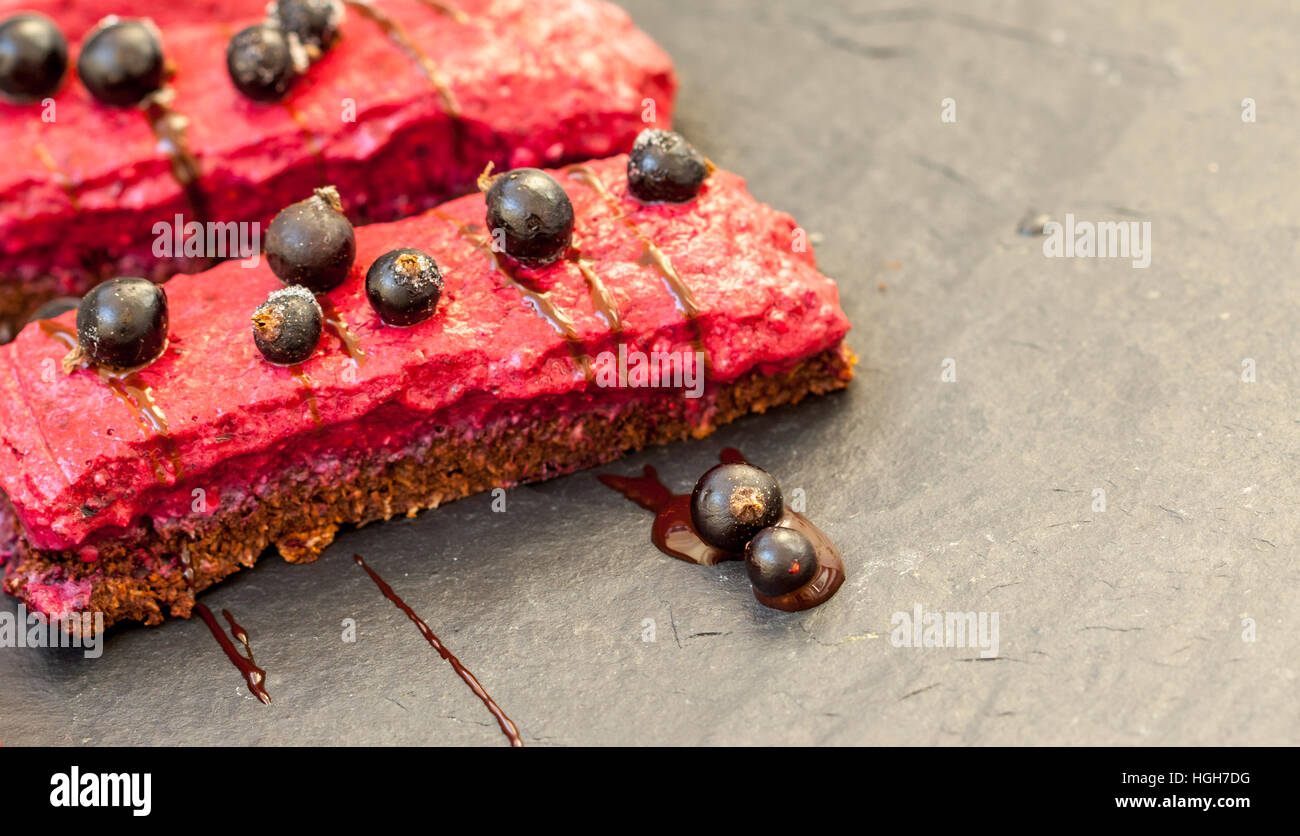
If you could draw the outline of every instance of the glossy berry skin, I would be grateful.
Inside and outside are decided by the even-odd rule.
[[[705,542],[730,552],[741,553],[751,538],[760,530],[776,523],[784,511],[782,494],[776,479],[760,468],[745,463],[724,463],[713,467],[699,479],[691,496],[691,518],[696,531]]]
[[[777,526],[760,529],[745,548],[745,562],[751,583],[758,592],[766,596],[775,597],[789,593],[806,584],[815,576],[819,563],[814,545],[804,534],[792,528]]]
[[[679,133],[648,128],[639,134],[629,155],[627,169],[629,190],[633,196],[644,202],[685,202],[695,198],[709,172],[709,167],[705,159]]]
[[[231,39],[226,52],[227,69],[233,84],[243,95],[256,101],[270,102],[282,100],[300,74],[289,41],[282,29],[264,24],[258,24],[244,28]]]
[[[323,53],[333,45],[344,15],[342,0],[277,0],[269,6],[269,20],[287,33],[295,34],[303,46],[318,53]]]
[[[411,326],[430,318],[434,313],[444,285],[442,274],[433,258],[417,249],[406,248],[391,251],[377,258],[367,272],[365,286],[367,298],[384,323],[394,326]]]
[[[322,336],[324,318],[322,309],[312,293],[301,286],[292,286],[272,292],[264,303],[256,309],[252,317],[254,342],[261,353],[269,362],[279,365],[296,365],[309,359],[315,351]]]
[[[163,288],[144,278],[115,278],[100,284],[83,297],[77,309],[76,324],[79,348],[83,357],[96,367],[110,371],[124,371],[140,367],[158,359],[166,348],[169,322],[167,300]]]
[[[356,256],[356,245],[353,227],[344,215],[337,191],[332,187],[317,189],[314,196],[285,208],[274,218],[267,231],[265,249],[268,264],[277,277],[287,284],[304,286],[315,293],[324,293],[338,286],[347,276]]]
[[[66,73],[68,62],[68,41],[53,21],[41,15],[33,14],[19,14],[0,22],[0,96],[13,102],[22,103],[39,100],[54,93],[59,87]]]
[[[162,45],[153,27],[141,21],[129,20],[107,24],[97,29],[83,45],[78,60],[78,76],[89,92],[102,103],[122,107],[135,105],[162,86],[165,73]]]
[[[553,177],[537,168],[523,168],[510,171],[493,179],[486,196],[487,213],[486,220],[494,242],[503,238],[505,252],[525,266],[544,266],[553,262],[566,252],[571,242],[575,219],[572,204],[566,192]]]

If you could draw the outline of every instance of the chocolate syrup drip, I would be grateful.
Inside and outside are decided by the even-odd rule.
[[[325,326],[334,334],[339,341],[342,349],[358,368],[365,363],[366,355],[360,344],[360,340],[350,328],[334,304],[328,298],[318,295],[317,300],[321,307]]]
[[[464,24],[469,22],[469,16],[458,8],[439,0],[419,0],[422,4],[453,20],[458,23]]]
[[[748,463],[746,459],[738,449],[730,447],[722,449],[719,455],[720,462],[724,464],[744,464]]]
[[[98,376],[109,389],[131,412],[137,424],[146,435],[156,440],[158,446],[171,462],[173,472],[170,479],[166,469],[158,458],[156,450],[151,450],[150,459],[156,480],[161,484],[167,484],[184,476],[178,447],[170,436],[166,416],[155,402],[153,390],[134,372],[116,373],[98,369]],[[53,320],[40,320],[37,325],[46,336],[68,347],[69,351],[78,349],[76,330]]]
[[[447,81],[432,59],[419,47],[400,23],[370,3],[363,0],[345,0],[345,4],[378,25],[389,39],[396,45],[419,67],[438,93],[443,109],[453,121],[460,122],[461,110],[456,98]]]
[[[173,177],[181,189],[197,221],[204,224],[210,216],[207,200],[199,185],[201,171],[199,163],[190,150],[187,133],[187,119],[171,107],[166,98],[175,92],[168,88],[147,98],[140,106],[147,119],[159,145],[167,155]],[[212,259],[205,259],[210,264]]]
[[[483,703],[495,718],[512,747],[522,747],[523,743],[516,725],[500,708],[475,677],[446,647],[427,625],[359,555],[354,555],[354,561],[363,568],[384,595],[415,624],[428,643],[434,648],[443,659],[449,663],[457,674]]]
[[[698,321],[699,307],[692,291],[677,271],[670,258],[662,250],[621,207],[618,200],[595,171],[584,165],[576,165],[567,169],[568,176],[592,189],[608,207],[615,216],[637,236],[644,248],[637,263],[647,266],[652,266],[659,272],[676,305],[691,325],[694,349],[704,355],[706,369],[711,366],[703,338],[703,332]]]
[[[551,299],[550,293],[537,286],[535,281],[515,270],[506,255],[496,252],[486,238],[477,234],[474,229],[440,210],[434,209],[432,214],[454,225],[462,238],[487,255],[497,273],[503,276],[525,299],[537,313],[549,322],[564,339],[575,364],[590,383],[594,378],[590,360],[572,318]]]
[[[643,237],[644,249],[636,262],[643,266],[652,266],[662,275],[674,298],[678,307],[689,320],[698,317],[698,306],[691,292],[678,273],[666,254],[653,242]],[[630,224],[630,219],[623,215],[624,222]],[[634,226],[638,233],[642,231]]]
[[[693,319],[698,316],[699,308],[692,291],[682,279],[669,258],[620,206],[618,200],[595,171],[584,165],[575,165],[567,170],[570,177],[592,189],[610,209],[612,213],[640,239],[645,249],[639,263],[655,267],[661,274],[673,295],[679,308],[687,318]]]
[[[38,320],[38,326],[44,335],[64,345],[69,351],[76,350],[79,344],[75,329],[51,319]]]
[[[703,541],[694,529],[690,512],[690,494],[673,494],[659,478],[654,467],[646,465],[640,478],[603,474],[598,477],[602,483],[624,495],[627,499],[656,514],[652,529],[652,542],[662,552],[680,560],[704,566],[711,566],[724,561],[744,559],[744,554],[725,551]],[[809,609],[827,601],[837,592],[845,578],[842,558],[830,539],[802,515],[787,508],[776,524],[798,530],[810,540],[818,556],[818,572],[802,587],[780,596],[766,596],[754,590],[755,599],[767,607],[791,612]],[[745,463],[745,458],[737,449],[725,448],[719,458],[724,463]]]
[[[583,257],[581,251],[575,247],[570,247],[566,252],[566,259],[578,268],[585,280],[593,305],[613,332],[622,332],[621,315],[613,295],[601,279],[589,265],[589,261]]]
[[[70,177],[62,171],[48,150],[43,144],[38,142],[33,145],[33,150],[42,164],[51,174],[60,187],[66,194],[74,211],[78,211],[80,207],[76,191],[76,185]]]
[[[222,609],[222,615],[228,623],[232,636],[243,645],[246,655],[240,654],[221,628],[211,612],[204,604],[196,602],[194,608],[206,624],[233,665],[243,674],[250,692],[264,704],[270,704],[271,699],[265,688],[266,671],[256,665],[246,629],[236,622],[227,609]]]
[[[819,605],[832,597],[845,580],[845,572],[841,556],[835,546],[823,532],[802,515],[787,509],[776,525],[794,529],[805,535],[813,545],[817,555],[819,564],[817,573],[805,584],[792,592],[777,596],[767,596],[755,590],[755,598],[766,607],[792,612],[805,610]]]
[[[604,473],[598,477],[601,482],[642,507],[656,514],[652,529],[652,542],[664,553],[681,560],[703,566],[711,566],[724,561],[741,559],[744,555],[728,552],[710,545],[700,539],[693,526],[690,513],[690,494],[675,495],[662,483],[654,466],[646,465],[641,477],[627,477]]]
[[[327,166],[320,140],[311,129],[303,113],[287,100],[281,100],[281,105],[299,129],[299,133],[306,148],[316,161],[320,181],[326,183],[329,179]]]
[[[322,420],[317,400],[312,385],[312,380],[300,366],[293,366],[292,373],[302,386],[313,421],[318,426],[322,426]]]
[[[138,425],[148,434],[155,438],[172,465],[173,480],[179,480],[184,474],[177,445],[170,436],[165,416],[155,403],[153,391],[135,372],[121,375],[99,370],[99,377],[121,401],[133,410]],[[163,485],[169,482],[168,475],[158,460],[151,455],[156,480]]]

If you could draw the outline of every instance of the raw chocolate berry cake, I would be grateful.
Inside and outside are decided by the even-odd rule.
[[[738,416],[848,385],[853,358],[841,341],[849,328],[834,281],[819,273],[792,218],[752,199],[739,176],[715,169],[675,135],[647,130],[633,153],[546,172],[528,168],[483,177],[478,193],[402,221],[351,229],[339,214],[348,192],[322,187],[278,215],[260,267],[231,262],[157,286],[141,280],[116,279],[87,296],[76,313],[31,325],[0,351],[0,486],[8,500],[0,514],[0,551],[7,590],[43,613],[102,610],[108,623],[189,615],[196,593],[255,560],[271,545],[290,561],[312,560],[342,526],[407,515],[477,491],[546,478],[611,460],[629,450],[707,433]]]
[[[79,295],[109,275],[136,275],[162,281],[176,271],[197,272],[234,253],[231,222],[267,222],[283,206],[325,182],[345,193],[350,219],[357,223],[401,218],[472,190],[475,176],[491,161],[499,168],[564,163],[626,151],[642,127],[669,122],[676,83],[670,59],[616,7],[596,0],[288,0],[224,3],[190,0],[159,4],[130,0],[45,0],[35,5],[46,25],[60,44],[46,77],[0,82],[0,339],[41,302],[60,295]],[[109,7],[122,19],[90,24]],[[156,23],[145,19],[158,4],[167,6]],[[198,238],[175,219],[200,226]]]

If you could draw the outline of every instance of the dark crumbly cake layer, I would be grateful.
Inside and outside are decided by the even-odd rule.
[[[462,438],[436,439],[418,455],[361,466],[353,479],[338,481],[306,474],[262,496],[254,508],[217,516],[199,532],[145,530],[139,537],[102,546],[96,559],[86,562],[78,551],[52,552],[27,548],[11,509],[0,507],[0,558],[10,555],[4,574],[4,590],[26,601],[28,580],[37,578],[41,584],[91,583],[88,610],[103,612],[106,626],[122,620],[158,624],[168,615],[189,618],[196,594],[243,567],[251,567],[270,545],[290,562],[311,562],[332,542],[339,527],[406,515],[497,486],[537,481],[611,461],[629,451],[691,437],[702,437],[738,417],[845,387],[852,378],[853,355],[842,344],[797,364],[791,371],[768,375],[755,371],[712,391],[714,411],[706,424],[689,421],[679,393],[630,406],[611,421],[605,414],[570,414],[521,427],[504,423],[488,428],[470,442]]]
[[[60,283],[51,276],[38,276],[29,281],[15,280],[11,277],[0,275],[0,344],[10,342],[21,329],[30,315],[42,304],[60,295]]]

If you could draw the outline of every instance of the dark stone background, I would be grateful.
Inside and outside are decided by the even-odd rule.
[[[1296,23],[1285,4],[955,2],[951,4],[631,0],[630,11],[677,59],[682,81],[678,126],[719,164],[746,174],[756,196],[795,214],[816,237],[822,269],[838,278],[862,363],[850,392],[739,422],[709,440],[645,452],[604,471],[632,472],[649,462],[683,489],[730,444],[808,495],[808,514],[841,544],[851,576],[838,597],[820,609],[790,616],[757,606],[739,565],[702,570],[661,557],[648,543],[649,517],[584,473],[509,492],[507,514],[492,513],[484,495],[408,520],[348,533],[312,567],[268,560],[203,597],[215,611],[227,606],[249,630],[275,703],[258,705],[199,620],[115,632],[96,663],[72,654],[0,649],[0,743],[502,744],[489,715],[349,558],[361,551],[482,679],[532,744],[969,743],[1296,743],[1297,570],[1294,266],[1298,247]],[[1151,220],[1154,260],[1144,271],[1123,260],[1045,259],[1039,239],[1016,234],[1024,216]],[[983,662],[972,649],[901,649],[890,644],[890,615],[919,603],[932,610],[998,612],[1002,655]],[[359,620],[358,643],[340,641],[342,619]],[[1257,100],[1258,123],[1242,123],[1242,98]],[[940,122],[943,98],[957,100],[957,123]],[[940,382],[943,359],[956,361],[957,382]],[[641,641],[645,618],[657,621],[657,642]],[[1244,359],[1256,361],[1257,383],[1241,381]],[[1243,618],[1255,619],[1257,642],[1243,642]],[[1106,491],[1106,511],[1093,511],[1095,488]]]

